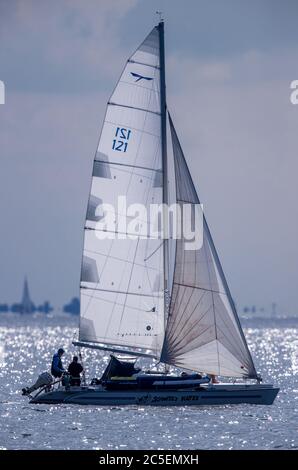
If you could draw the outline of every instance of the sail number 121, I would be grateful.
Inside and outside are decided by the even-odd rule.
[[[131,135],[131,130],[129,129],[117,127],[115,134],[115,138],[113,140],[112,149],[118,151],[126,152],[127,150],[128,145],[128,141]]]

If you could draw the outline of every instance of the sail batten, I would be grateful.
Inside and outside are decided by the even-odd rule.
[[[161,361],[188,369],[220,375],[226,375],[234,377],[247,377],[256,378],[256,372],[231,296],[205,217],[203,215],[203,242],[200,249],[188,251],[185,247],[185,242],[183,238],[176,240],[176,248],[172,294],[164,342],[161,357]],[[176,181],[176,199],[181,208],[187,203],[193,206],[200,203],[197,193],[188,168],[171,117],[169,116],[173,150]]]
[[[162,114],[156,111],[151,110],[147,110],[139,107],[126,105],[118,103],[112,102],[107,103],[112,106],[116,106],[124,108],[133,109],[139,111],[141,111],[147,113],[152,113],[157,115],[161,115]]]
[[[158,66],[146,63],[133,60],[130,59],[126,62],[136,64],[148,67],[151,67],[159,70],[161,68]]]
[[[141,293],[137,292],[131,292],[127,291],[115,290],[102,289],[85,286],[81,284],[80,288],[92,291],[105,292],[116,293],[121,294],[138,296],[145,297],[152,297],[152,294]],[[163,297],[163,295],[160,296]]]

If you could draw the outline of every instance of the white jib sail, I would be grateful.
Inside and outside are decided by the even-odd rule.
[[[156,26],[127,62],[120,79],[108,103],[100,140],[93,167],[92,183],[87,212],[81,278],[81,311],[79,337],[80,341],[127,347],[132,349],[139,348],[159,357],[164,337],[164,300],[163,245],[160,240],[148,235],[145,239],[138,236],[134,239],[116,239],[124,226],[129,233],[131,218],[127,217],[123,207],[117,209],[113,227],[109,226],[103,230],[99,226],[110,214],[102,209],[102,204],[109,204],[117,208],[118,196],[125,196],[127,205],[138,203],[148,208],[151,203],[161,204],[163,200],[161,142],[161,134],[159,44],[159,32]],[[149,233],[149,221],[144,220],[144,233]],[[114,239],[102,239],[105,229]]]
[[[256,377],[256,372],[221,266],[205,218],[203,228],[203,243],[200,249],[189,251],[185,249],[185,239],[178,239],[176,243],[176,254],[171,301],[161,361],[191,370],[232,377]],[[199,200],[175,130],[170,117],[170,121],[176,178],[176,196],[178,204],[199,204]]]

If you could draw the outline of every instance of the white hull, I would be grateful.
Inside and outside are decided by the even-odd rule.
[[[114,391],[106,390],[101,387],[71,387],[69,391],[62,387],[50,392],[43,393],[32,399],[31,403],[49,404],[62,403],[85,405],[110,406],[138,405],[165,406],[202,406],[236,404],[245,403],[259,405],[271,405],[274,401],[279,389],[267,384],[256,384],[252,385],[238,384],[218,384],[210,386],[203,386],[198,390],[166,390],[162,391],[146,390],[132,390]]]

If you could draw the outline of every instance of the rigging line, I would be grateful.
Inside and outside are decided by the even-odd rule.
[[[175,284],[181,286],[188,287],[194,289],[202,290],[207,292],[211,292],[223,295],[227,295],[226,294],[225,292],[218,291],[214,289],[209,289],[198,286],[185,284],[183,283],[179,283],[174,281]]]
[[[97,300],[97,299],[102,301],[106,303],[115,304],[119,306],[123,307],[124,304],[119,302],[115,302],[114,300],[108,300],[104,298],[100,297],[95,297],[93,298]],[[137,307],[129,306],[130,310],[142,311],[146,313],[148,313],[148,311]],[[87,297],[91,297],[92,296],[85,293],[83,295]]]
[[[145,261],[145,267],[144,272],[146,273],[146,277],[150,288],[153,294],[153,297],[154,301],[158,303],[158,299],[159,297],[157,289],[154,291],[157,293],[154,293],[153,285],[150,278],[149,271],[151,268],[148,266],[147,265]],[[157,273],[156,275],[158,280],[160,277],[161,270],[159,266],[159,268],[156,268]],[[146,243],[148,247],[148,239]],[[162,292],[163,294],[163,291]]]
[[[131,109],[132,109],[143,112],[148,113],[150,113],[161,116],[160,115],[162,114],[159,112],[153,111],[142,108],[126,105],[121,104],[112,102],[108,102],[108,105],[120,107]]]
[[[146,258],[145,257],[144,262],[146,262],[159,250],[164,243],[164,239],[159,246]]]
[[[145,266],[145,270],[148,283],[152,292],[153,292],[153,296],[154,300],[158,302],[159,297],[158,292],[159,292],[157,289],[155,290],[156,294],[154,292],[153,287],[149,274],[149,269],[152,269],[146,264]],[[157,269],[156,267],[157,275],[157,279],[160,280],[162,271],[160,267]],[[162,291],[162,298],[163,296],[163,289]],[[160,288],[160,283],[158,287]]]
[[[156,268],[149,266],[146,265],[146,266],[140,263],[135,263],[135,267],[136,266],[144,268],[145,267],[150,270],[159,272],[161,271],[157,268]],[[84,251],[88,253],[97,254],[104,257],[106,257],[109,255],[100,252],[88,249],[84,249]],[[132,261],[118,257],[114,256],[109,256],[109,258],[127,263],[132,264]],[[145,259],[144,261],[146,261]]]
[[[154,308],[159,302],[159,298],[163,298],[163,290],[161,291],[159,290],[158,292],[157,287],[154,292],[152,281],[151,283],[151,281],[149,273],[149,269],[152,269],[145,264],[144,269],[145,267],[143,276],[147,275],[146,276],[148,283],[149,286],[152,293],[152,297],[155,305],[154,304]],[[160,269],[157,269],[156,267],[157,274],[156,275],[158,280],[160,277]],[[144,276],[142,281],[143,283],[144,281]],[[159,309],[158,308],[157,313],[159,313]],[[159,292],[161,292],[161,295],[159,295]],[[146,306],[149,308],[150,308],[148,305]]]
[[[146,275],[147,280],[150,287],[151,291],[153,291],[153,287],[151,283],[149,272],[149,267],[147,266],[146,259],[144,259],[144,271]],[[145,253],[147,253],[149,244],[149,242],[150,241],[146,240],[145,249]],[[158,277],[158,274],[157,275]]]
[[[125,291],[108,289],[91,287],[81,285],[80,288],[83,289],[94,291],[94,290],[97,291],[111,293],[118,294],[131,295],[145,297],[151,297],[154,295],[150,294],[149,294],[134,292]]]
[[[110,162],[100,159],[95,159],[94,161],[109,165],[114,165],[126,167],[130,167],[140,169],[156,172],[162,173],[162,169],[155,169],[153,168],[136,165],[129,164],[125,163],[115,162]],[[145,176],[141,174],[138,176],[147,177]],[[146,178],[152,179],[152,177],[148,177]],[[136,174],[135,172],[134,174]]]

